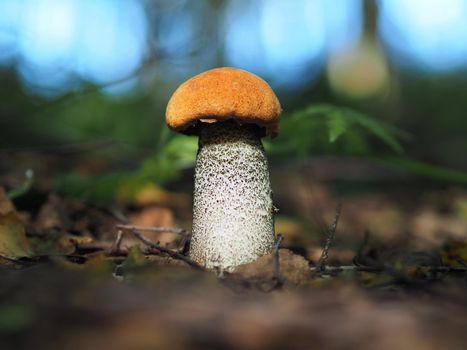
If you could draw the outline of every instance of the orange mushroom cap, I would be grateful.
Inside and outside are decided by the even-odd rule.
[[[166,122],[171,129],[183,133],[190,133],[190,129],[200,122],[211,123],[233,119],[242,124],[252,123],[264,128],[267,135],[274,137],[278,132],[279,119],[281,111],[281,106],[275,94],[271,88],[264,80],[253,74],[240,69],[225,67],[206,71],[190,79],[179,86],[172,96],[167,106],[166,113]]]

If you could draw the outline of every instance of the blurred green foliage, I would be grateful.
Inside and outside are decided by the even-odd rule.
[[[56,191],[80,198],[107,201],[117,194],[130,196],[149,184],[165,185],[179,179],[183,170],[192,166],[196,155],[197,138],[173,134],[165,125],[164,117],[167,100],[177,83],[172,83],[156,94],[149,90],[135,93],[125,97],[108,97],[92,86],[85,86],[83,91],[72,92],[54,101],[48,101],[26,95],[10,71],[3,71],[6,83],[0,91],[6,102],[0,109],[2,130],[9,130],[0,141],[4,147],[26,147],[32,150],[41,150],[42,146],[56,145],[57,152],[63,146],[71,143],[84,144],[99,141],[109,141],[111,146],[103,150],[83,150],[91,157],[95,154],[102,154],[108,164],[96,173],[86,174],[75,171],[73,167],[66,167],[53,179]],[[282,98],[285,111],[281,121],[280,134],[275,140],[263,139],[265,146],[273,161],[324,155],[349,155],[367,157],[384,162],[387,166],[425,177],[446,182],[465,183],[466,174],[445,167],[441,164],[450,164],[450,159],[462,159],[458,134],[462,133],[463,125],[454,123],[461,110],[461,106],[455,106],[456,96],[439,92],[452,90],[445,81],[436,86],[429,84],[428,99],[413,93],[421,88],[419,84],[403,90],[414,102],[404,107],[411,116],[405,119],[400,117],[403,106],[390,101],[374,105],[341,100],[331,96],[325,85],[319,83],[310,99],[305,95],[299,99],[292,96]],[[442,158],[437,158],[439,166],[429,165],[424,154],[434,154],[442,149]],[[446,118],[421,119],[428,114],[430,109],[445,114]],[[401,122],[383,122],[391,119],[391,115],[397,115]],[[381,109],[387,103],[392,103],[390,109]],[[441,142],[442,135],[453,134]],[[437,99],[438,95],[446,100],[442,103]],[[432,138],[437,132],[441,133],[438,138]],[[403,143],[406,151],[402,157]],[[343,104],[347,107],[337,107]]]
[[[317,104],[283,117],[281,123],[281,135],[275,140],[264,139],[265,147],[273,156],[291,158],[304,156],[311,154],[372,155],[371,139],[378,140],[386,145],[390,151],[402,153],[402,147],[398,139],[402,135],[406,135],[402,131],[348,108],[342,108],[326,104]],[[162,185],[179,179],[182,170],[193,166],[198,146],[196,137],[190,137],[182,135],[169,135],[168,127],[164,127],[160,134],[158,147],[154,154],[144,159],[137,170],[129,172],[114,172],[100,176],[84,177],[73,174],[59,177],[56,183],[58,191],[70,195],[104,201],[116,193],[126,196],[130,196],[151,183]]]
[[[431,165],[403,157],[403,147],[400,140],[410,140],[411,134],[347,107],[339,107],[328,104],[315,104],[282,117],[280,135],[276,140],[262,139],[267,151],[274,157],[291,159],[315,155],[349,155],[366,157],[389,167],[436,180],[461,184],[467,184],[467,174],[444,167]],[[117,192],[125,196],[130,196],[150,184],[163,185],[180,178],[181,171],[193,166],[198,146],[196,137],[170,134],[168,129],[164,126],[160,135],[157,149],[154,154],[144,159],[137,170],[129,172],[117,172],[91,177],[81,177],[74,174],[59,177],[56,183],[59,191],[69,195],[103,201],[111,199]],[[381,154],[375,153],[373,145],[376,141],[384,144],[389,152]]]
[[[17,332],[23,330],[31,325],[35,318],[32,312],[26,305],[14,304],[2,304],[0,307],[0,334],[7,334]]]
[[[414,160],[399,158],[390,157],[383,160],[383,164],[417,175],[435,180],[454,183],[467,185],[467,173],[440,166],[433,165]]]
[[[179,179],[182,170],[192,166],[194,163],[198,146],[196,137],[191,137],[178,135],[168,139],[165,143],[159,145],[158,149],[155,154],[144,159],[136,170],[132,171],[112,171],[111,173],[89,177],[82,176],[72,173],[57,177],[55,184],[56,189],[60,192],[74,197],[78,197],[84,199],[91,199],[104,202],[110,199],[117,193],[124,197],[130,197],[143,188],[151,184],[155,184],[162,185],[175,180]]]
[[[192,166],[196,155],[197,138],[171,134],[164,122],[165,107],[171,94],[180,83],[205,69],[226,65],[225,24],[224,12],[230,1],[187,2],[186,6],[176,1],[163,1],[156,6],[147,6],[149,32],[147,56],[139,69],[128,80],[99,85],[79,80],[60,96],[55,93],[38,96],[21,79],[14,62],[0,67],[0,132],[0,171],[6,172],[18,167],[13,151],[28,149],[38,153],[50,152],[63,157],[52,173],[56,190],[77,197],[107,200],[117,194],[131,194],[150,184],[164,185],[179,180],[183,170]],[[463,72],[433,74],[407,71],[392,63],[389,54],[384,61],[389,73],[386,88],[371,97],[361,98],[343,96],[330,83],[327,67],[310,83],[291,87],[285,85],[274,87],[284,109],[279,135],[275,140],[264,139],[264,144],[274,163],[283,160],[330,155],[348,155],[364,157],[419,176],[450,183],[465,184],[467,165],[467,127],[465,89],[467,77]],[[365,40],[373,40],[380,45],[377,33],[378,4],[368,0],[363,7]],[[106,88],[131,81],[135,82],[135,89],[124,95],[108,95]],[[67,144],[86,145],[101,142],[108,143],[109,147],[97,149],[82,146],[79,157],[63,151]],[[31,186],[30,181],[21,186],[23,171],[31,166],[26,164],[17,176],[17,189],[8,194],[13,197],[23,194]],[[167,42],[182,40],[171,31],[197,40],[191,40],[173,50],[168,50]],[[350,83],[357,84],[371,75],[365,66],[362,72],[351,76]],[[99,167],[86,169],[81,160],[95,157]],[[180,31],[179,20],[184,18],[190,24],[188,30]],[[38,181],[44,175],[34,169]]]
[[[339,107],[327,104],[316,104],[307,107],[296,112],[289,116],[284,116],[281,122],[281,135],[276,142],[271,143],[270,148],[273,153],[282,154],[287,156],[294,155],[321,154],[346,154],[367,155],[372,153],[370,138],[376,139],[382,142],[396,153],[402,153],[403,149],[398,139],[403,136],[407,138],[407,133],[349,108]]]

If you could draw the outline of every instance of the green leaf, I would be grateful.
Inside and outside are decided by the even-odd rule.
[[[198,147],[197,137],[177,136],[171,139],[155,156],[145,160],[140,168],[137,172],[137,176],[159,184],[162,184],[170,180],[173,180],[178,178],[182,169],[190,167],[194,164]]]
[[[467,173],[463,172],[440,166],[425,163],[413,160],[397,158],[390,158],[382,161],[386,165],[415,174],[419,176],[427,177],[432,179],[449,182],[463,184],[467,184]]]
[[[329,130],[329,142],[333,143],[334,142],[347,130],[348,126],[348,122],[345,118],[345,117],[341,112],[340,110],[335,110],[331,112],[330,112],[327,119],[327,123]]]
[[[131,247],[125,260],[124,261],[121,266],[125,269],[129,269],[138,267],[146,265],[148,262],[147,258],[144,255],[138,245],[136,245]]]
[[[274,152],[285,154],[305,154],[309,152],[351,154],[366,154],[371,153],[368,140],[372,137],[381,141],[394,151],[401,154],[403,150],[398,138],[408,137],[402,131],[349,108],[332,106],[328,104],[316,104],[295,112],[289,116],[284,116],[281,125],[281,134],[278,140],[267,146]]]
[[[29,191],[32,186],[34,179],[34,173],[32,169],[28,169],[25,173],[25,182],[20,186],[12,190],[11,190],[7,193],[7,197],[10,199],[14,199],[23,195]]]
[[[396,137],[397,131],[393,128],[389,126],[375,120],[365,115],[355,111],[349,109],[345,109],[345,113],[350,120],[354,123],[362,127],[374,135],[391,148],[398,153],[403,153],[403,149]],[[402,133],[399,134],[402,135]]]

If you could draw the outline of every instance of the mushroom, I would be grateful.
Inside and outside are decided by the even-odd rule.
[[[259,77],[243,70],[225,67],[210,70],[196,76],[179,86],[170,99],[166,112],[166,122],[172,130],[186,134],[194,134],[199,136],[199,147],[195,168],[192,238],[189,251],[190,258],[208,269],[217,269],[221,271],[233,271],[236,266],[254,261],[260,256],[271,253],[275,242],[274,225],[274,210],[267,158],[260,138],[267,135],[273,137],[277,134],[279,118],[281,111],[280,103],[269,85]]]

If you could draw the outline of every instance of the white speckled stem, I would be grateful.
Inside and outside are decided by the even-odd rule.
[[[233,121],[212,124],[202,124],[200,128],[199,149],[196,162],[192,238],[190,248],[190,258],[209,269],[232,271],[236,266],[250,262],[272,251],[274,243],[274,226],[272,197],[267,160],[261,141],[258,127],[251,125],[239,125]]]

